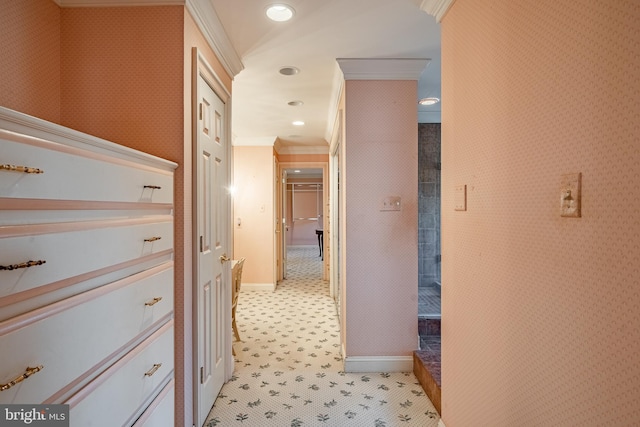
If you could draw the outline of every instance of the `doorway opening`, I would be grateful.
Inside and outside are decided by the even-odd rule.
[[[324,162],[281,162],[278,166],[279,190],[277,219],[279,223],[277,228],[280,232],[278,239],[278,281],[285,280],[290,269],[289,256],[290,249],[299,249],[295,257],[305,256],[319,262],[322,280],[328,280],[328,271],[329,249],[326,244],[329,234],[328,229],[328,164]]]
[[[324,190],[322,180],[322,168],[305,168],[293,169],[287,169],[286,198],[284,217],[286,218],[286,244],[288,248],[310,246],[317,246],[317,251],[303,251],[304,256],[324,258],[324,219],[323,210]]]

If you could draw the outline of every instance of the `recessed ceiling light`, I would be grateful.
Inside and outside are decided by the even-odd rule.
[[[285,4],[274,4],[267,7],[266,12],[267,17],[272,20],[278,22],[282,22],[290,20],[294,14],[294,10],[292,7]]]
[[[294,100],[296,101],[292,101],[288,102],[288,105],[291,106],[300,106],[304,105],[304,102],[299,100]]]
[[[303,121],[297,120],[299,121],[293,121],[292,124],[296,126],[302,126],[306,123]]]
[[[440,100],[439,98],[435,97],[427,97],[429,98],[424,98],[419,101],[419,104],[422,105],[433,105],[439,102]]]
[[[289,76],[298,74],[301,71],[297,68],[292,66],[288,66],[280,68],[279,73],[286,76]]]

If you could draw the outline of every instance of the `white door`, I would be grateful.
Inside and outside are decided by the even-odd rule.
[[[228,185],[227,144],[224,113],[225,105],[203,78],[199,76],[198,81],[197,127],[198,133],[196,140],[197,148],[194,160],[194,167],[197,180],[196,189],[197,257],[197,300],[196,304],[197,332],[197,403],[198,425],[203,424],[224,382],[225,370],[225,351],[226,327],[230,325],[226,318],[225,302],[230,298],[227,291],[229,278],[228,263],[224,262],[228,245],[227,226],[229,222],[228,213],[228,199],[225,189]]]

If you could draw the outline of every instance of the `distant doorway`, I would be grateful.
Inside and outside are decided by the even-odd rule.
[[[327,281],[328,273],[328,260],[329,253],[325,244],[328,240],[328,189],[326,184],[328,177],[328,163],[317,163],[301,162],[299,163],[282,163],[278,164],[280,183],[280,211],[278,215],[280,223],[278,258],[278,280],[285,280],[287,273],[288,247],[313,246],[316,251],[304,251],[305,255],[314,252],[316,257],[323,262],[322,278]]]

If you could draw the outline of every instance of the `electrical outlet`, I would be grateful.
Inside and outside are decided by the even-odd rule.
[[[570,217],[577,218],[581,217],[581,173],[574,173],[562,175],[560,193],[560,199],[561,217]]]
[[[380,211],[401,211],[401,197],[397,196],[389,196],[385,197],[381,200],[380,207]]]

